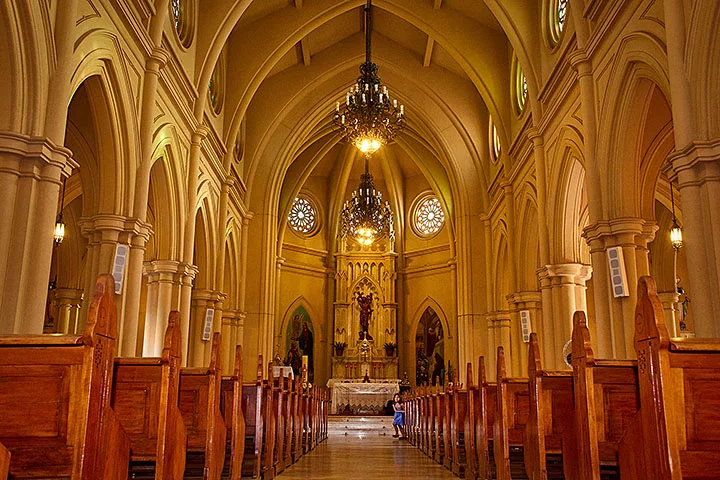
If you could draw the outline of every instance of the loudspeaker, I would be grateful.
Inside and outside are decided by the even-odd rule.
[[[211,337],[213,327],[214,311],[213,307],[206,309],[205,325],[202,336],[202,341],[209,341]]]
[[[614,297],[625,297],[629,296],[626,272],[624,261],[623,252],[621,247],[611,247],[607,249],[607,255],[609,263],[612,290]]]
[[[115,281],[115,293],[119,294],[121,293],[127,259],[129,251],[129,245],[117,244],[114,259],[112,274]]]
[[[530,310],[522,310],[518,313],[520,313],[520,318],[522,331],[523,341],[527,344],[529,342],[530,334],[532,331],[530,320]]]

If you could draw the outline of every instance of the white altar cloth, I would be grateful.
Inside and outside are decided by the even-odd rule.
[[[294,379],[294,373],[291,366],[273,366],[273,376],[276,377],[280,377],[281,375],[287,378],[288,377],[292,379]]]
[[[342,382],[335,379],[328,381],[328,388],[331,388],[332,409],[333,413],[341,413],[347,404],[354,413],[359,409],[366,409],[379,410],[385,407],[388,400],[391,400],[394,394],[399,392],[399,381],[380,383]]]

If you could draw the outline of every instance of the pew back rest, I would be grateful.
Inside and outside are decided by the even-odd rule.
[[[178,406],[182,340],[179,323],[181,317],[177,311],[172,311],[169,316],[162,354],[160,358],[124,358],[115,360],[115,376],[113,386],[113,406],[123,426],[130,436],[131,442],[131,461],[154,461],[156,478],[181,478],[184,471],[187,440],[187,435],[183,419]]]
[[[0,336],[0,440],[12,451],[13,463],[11,469],[24,475],[53,476],[72,475],[99,476],[104,464],[112,464],[104,476],[122,475],[122,471],[115,471],[116,463],[102,460],[108,445],[113,445],[116,452],[114,459],[126,458],[128,445],[125,433],[115,422],[109,406],[109,393],[112,380],[112,368],[117,332],[114,299],[114,281],[110,275],[101,275],[97,281],[83,335]]]
[[[8,475],[10,463],[10,459],[11,455],[8,449],[0,443],[0,480],[6,480]]]
[[[644,467],[648,478],[716,478],[720,478],[720,365],[720,339],[670,339],[665,323],[662,305],[658,297],[656,285],[652,277],[640,277],[638,284],[638,297],[635,313],[635,346],[638,359],[641,410],[638,422],[644,446]]]

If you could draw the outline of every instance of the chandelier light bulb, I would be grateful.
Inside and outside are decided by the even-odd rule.
[[[670,231],[670,237],[673,248],[678,249],[682,247],[683,243],[683,239],[682,230],[675,220]]]
[[[58,219],[55,225],[54,234],[54,240],[56,245],[59,246],[63,241],[65,237],[66,224],[62,221],[62,217],[58,217]]]

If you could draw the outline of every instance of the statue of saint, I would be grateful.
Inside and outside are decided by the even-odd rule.
[[[369,325],[373,310],[372,306],[373,294],[363,295],[360,291],[357,294],[357,301],[360,308],[360,322],[361,330],[359,333],[359,340],[367,339],[369,341],[374,340],[368,331]]]

